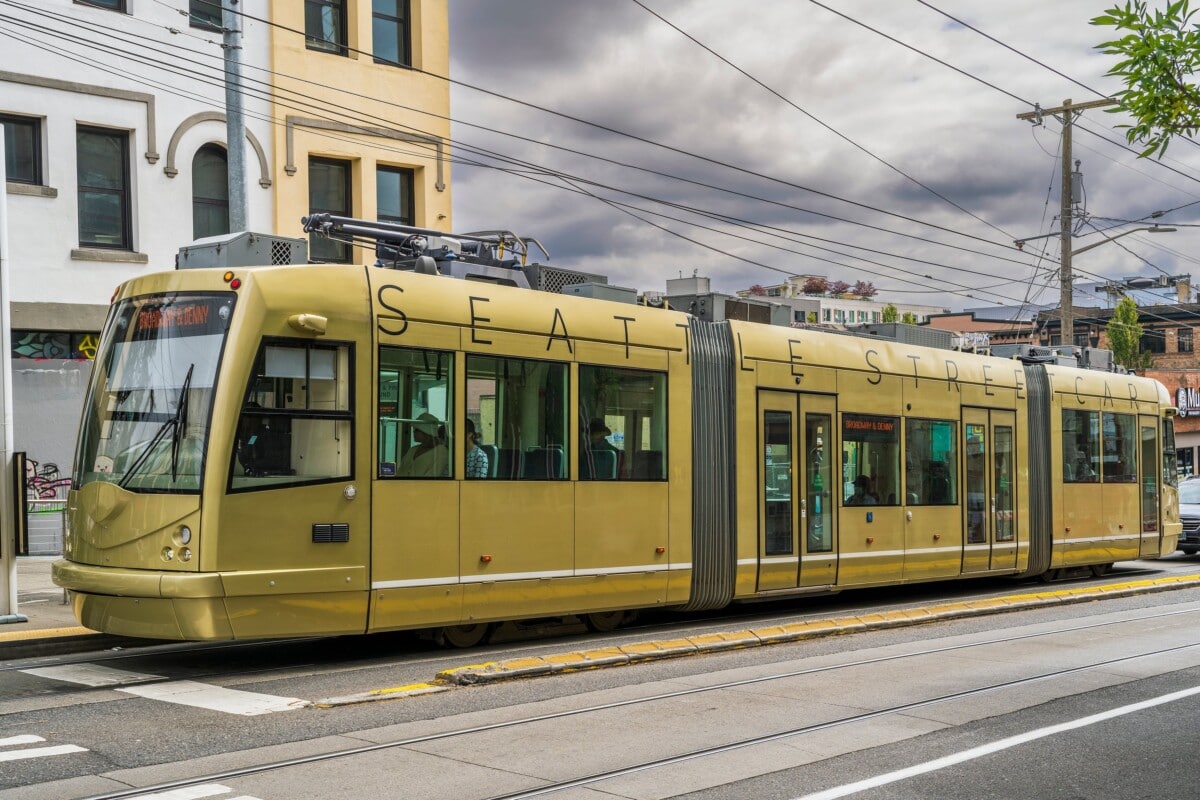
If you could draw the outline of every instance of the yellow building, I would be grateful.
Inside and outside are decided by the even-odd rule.
[[[272,0],[271,58],[274,126],[273,172],[278,178],[273,222],[276,234],[301,236],[301,217],[315,211],[449,230],[451,210],[449,155],[449,49],[447,0]],[[373,253],[324,239],[310,240],[310,260],[371,262]]]

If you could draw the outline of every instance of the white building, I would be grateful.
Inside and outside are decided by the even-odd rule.
[[[739,297],[753,297],[791,307],[793,323],[814,323],[840,325],[855,325],[882,322],[883,311],[890,305],[895,307],[901,317],[910,312],[918,323],[926,321],[929,316],[950,312],[948,308],[924,305],[901,303],[873,298],[863,298],[849,294],[805,294],[803,288],[808,280],[814,278],[826,280],[825,276],[809,275],[789,276],[785,283],[737,291]]]

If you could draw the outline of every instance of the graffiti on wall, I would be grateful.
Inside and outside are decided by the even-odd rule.
[[[28,458],[25,463],[26,495],[30,512],[41,511],[60,511],[65,505],[67,494],[71,484],[70,478],[60,477],[58,465],[48,462],[44,464]]]

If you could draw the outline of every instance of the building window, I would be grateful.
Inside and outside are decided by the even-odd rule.
[[[1140,351],[1152,354],[1161,354],[1166,352],[1165,339],[1164,331],[1160,329],[1147,329],[1143,333],[1140,340]]]
[[[373,0],[373,58],[378,62],[407,66],[411,66],[411,55],[409,21],[409,0]]]
[[[310,213],[329,213],[341,216],[350,216],[352,212],[351,203],[351,163],[347,161],[316,157],[309,157],[309,175]],[[310,237],[310,257],[312,261],[325,262],[349,263],[351,254],[351,246],[313,233]]]
[[[192,178],[193,182],[193,238],[197,239],[230,232],[229,219],[228,168],[227,154],[224,148],[208,143],[198,150],[193,160]]]
[[[210,29],[221,29],[223,25],[221,0],[189,0],[189,26]]]
[[[42,331],[13,329],[11,339],[11,354],[13,359],[35,359],[94,360],[99,337],[99,332],[74,333],[70,332]]]
[[[11,182],[41,185],[41,121],[36,118],[0,115],[4,135],[6,179]]]
[[[79,207],[79,238],[81,246],[120,249],[128,250],[132,248],[128,146],[130,137],[127,132],[81,127],[77,128],[77,164]]]
[[[346,0],[305,0],[305,39],[307,48],[343,55],[347,55],[346,14]]]
[[[1193,352],[1193,335],[1191,327],[1179,328],[1177,334],[1177,352],[1184,353],[1189,353]]]
[[[78,4],[93,6],[121,12],[126,12],[126,0],[74,0]]]
[[[379,221],[390,222],[410,226],[415,225],[414,200],[414,192],[415,174],[414,170],[394,167],[377,167],[377,217]]]

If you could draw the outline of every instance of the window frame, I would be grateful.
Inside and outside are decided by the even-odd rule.
[[[230,233],[230,202],[228,180],[228,152],[223,146],[213,143],[207,143],[198,148],[192,159],[192,205],[193,239]],[[200,197],[197,192],[197,177],[199,173],[197,163],[201,156],[206,153],[211,154],[219,153],[224,167],[224,175],[225,179],[223,204],[220,198]],[[224,208],[224,223],[223,230],[211,232],[201,232],[197,230],[197,223],[200,218],[197,214],[197,205],[208,208]]]
[[[1099,484],[1101,479],[1102,436],[1100,411],[1090,409],[1062,409],[1062,433],[1061,437],[1063,480],[1063,484]],[[1091,475],[1076,475],[1080,453],[1085,454],[1087,467]],[[1085,427],[1079,428],[1073,425],[1068,427],[1067,421],[1068,415],[1077,416],[1088,421]],[[1068,441],[1069,431],[1074,437],[1073,441]]]
[[[1178,328],[1177,335],[1177,352],[1182,353],[1190,353],[1194,352],[1194,342],[1193,329],[1187,326]]]
[[[74,4],[98,8],[123,13],[128,13],[127,0],[74,0]]]
[[[406,68],[411,68],[413,64],[412,29],[411,22],[412,17],[410,0],[395,0],[396,4],[402,8],[403,17],[398,17],[376,11],[372,1],[372,55],[375,63]],[[381,22],[387,24],[394,25],[396,29],[396,49],[400,56],[395,60],[381,58],[376,54],[378,50],[377,25]]]
[[[902,417],[895,415],[867,414],[855,412],[840,412],[838,420],[841,436],[841,487],[838,493],[839,505],[845,508],[867,507],[871,506],[896,507],[900,505],[898,495],[895,503],[881,502],[879,497],[875,495],[873,503],[851,502],[856,495],[859,479],[865,475],[875,484],[876,495],[885,491],[886,487],[879,486],[880,477],[890,478],[889,487],[894,487],[901,477],[901,445],[900,434]],[[890,463],[882,465],[883,471],[863,472],[864,466],[857,457],[859,450],[867,451],[867,445],[872,445],[884,452],[891,451]],[[853,465],[854,477],[848,472]]]
[[[295,420],[330,420],[334,422],[348,422],[348,474],[307,479],[303,476],[291,476],[292,480],[269,481],[264,483],[234,486],[234,478],[238,477],[235,472],[239,459],[239,446],[235,439],[229,464],[226,491],[231,494],[334,483],[355,480],[356,461],[355,368],[355,342],[346,340],[316,341],[286,337],[264,336],[261,340],[247,379],[242,402],[239,408],[237,430],[241,430],[243,422],[249,417],[264,418],[269,417],[286,418],[293,429]],[[257,394],[255,380],[258,374],[255,370],[261,359],[265,359],[267,350],[273,347],[300,350],[305,354],[306,386],[312,382],[308,377],[312,362],[309,354],[313,351],[328,351],[333,352],[336,364],[338,350],[346,350],[346,374],[344,378],[346,393],[345,410],[311,409],[311,394],[306,393],[305,408],[264,408],[255,411],[250,405],[253,396]]]
[[[309,213],[329,213],[340,216],[353,216],[353,160],[310,155],[308,159],[309,191]],[[313,165],[334,166],[345,169],[343,187],[345,205],[339,208],[315,205],[313,201]],[[351,263],[353,259],[353,245],[329,239],[312,232],[309,236],[309,247],[310,261],[317,263]],[[327,247],[336,247],[342,252],[339,257],[326,257],[317,253]]]
[[[30,145],[32,152],[32,174],[28,177],[14,177],[13,171],[6,166],[6,182],[37,186],[44,186],[43,170],[42,135],[42,118],[11,114],[0,114],[0,126],[5,136],[5,144],[6,162],[15,158],[12,154],[16,152],[8,133],[10,126],[29,129],[30,135]]]
[[[965,458],[966,454],[960,455],[959,422],[952,419],[939,418],[905,417],[905,489],[903,494],[904,506],[937,507],[958,506],[965,488],[960,482],[960,458]],[[949,432],[949,461],[923,459],[919,469],[910,465],[910,459],[915,459],[914,444],[918,438],[934,439],[933,430],[935,426],[945,426]],[[935,502],[932,491],[924,491],[926,476],[932,477],[932,471],[928,466],[935,463],[945,464],[947,472],[945,476],[948,486],[948,497]],[[921,491],[910,491],[913,485],[911,480],[914,475],[920,479]],[[920,437],[914,434],[917,427],[924,427],[924,435]],[[987,426],[983,425],[984,436],[987,437]]]
[[[223,31],[223,10],[220,0],[189,0],[188,18],[190,27],[206,30]],[[215,13],[215,22],[202,13],[197,13],[196,6],[205,6]]]
[[[454,429],[455,412],[459,391],[457,385],[457,362],[460,355],[459,351],[397,344],[380,344],[376,352],[376,393],[372,412],[376,441],[376,462],[373,466],[375,477],[380,480],[438,480],[455,480],[458,459],[456,449],[458,443]],[[385,355],[385,351],[421,354],[428,364],[430,355],[439,359],[437,372],[445,372],[445,399],[440,425],[445,429],[446,473],[442,475],[403,475],[403,455],[400,451],[402,431],[412,437],[412,429],[403,430],[398,423],[416,424],[420,416],[411,406],[403,409],[409,416],[401,417],[399,389],[395,401],[394,416],[387,417],[397,422],[395,453],[397,458],[393,461],[382,460],[386,456],[383,430],[384,416],[381,409],[388,401],[383,398],[385,366],[393,366],[396,361]],[[431,413],[430,406],[426,403],[424,413]],[[440,362],[443,358],[447,360],[443,366]],[[412,396],[406,400],[411,404]]]
[[[579,466],[578,479],[582,482],[662,482],[668,480],[670,455],[669,378],[667,371],[600,364],[579,364],[577,382],[579,434],[578,452]],[[598,396],[596,377],[584,375],[589,370],[608,371],[618,394],[623,391],[632,392],[633,388],[623,389],[622,379],[630,381],[650,381],[655,400],[651,414],[639,417],[643,424],[650,423],[650,440],[657,427],[663,445],[660,449],[634,446],[642,443],[642,431],[624,431],[628,419],[621,406],[613,406],[614,413],[609,413],[610,405],[601,404]],[[616,454],[613,478],[597,476],[595,462],[591,460],[592,450],[591,425],[598,421],[606,430],[620,422],[623,446],[619,448],[607,440],[611,433],[599,436]],[[654,459],[643,454],[658,453],[657,475],[646,474],[654,465]],[[589,396],[584,396],[588,388],[593,389]]]
[[[411,226],[416,226],[415,205],[416,169],[387,165],[376,165],[376,214],[379,221]],[[380,211],[380,204],[381,184],[379,178],[381,174],[396,174],[400,179],[400,195],[399,200],[401,209],[407,206],[411,217],[406,218],[402,216],[386,215]]]
[[[347,0],[304,0],[304,39],[306,49],[318,52],[341,56],[348,56],[349,52],[348,25],[348,5]],[[335,13],[338,41],[333,41],[311,35],[309,28],[309,9],[321,10],[330,9]]]
[[[130,131],[84,125],[76,125],[76,176],[78,207],[77,214],[79,241],[80,248],[132,251],[133,247],[132,222],[132,181],[130,151],[131,139]],[[84,136],[107,136],[119,140],[121,158],[120,171],[122,186],[118,190],[98,186],[85,188],[80,173],[80,140]],[[83,219],[84,194],[100,196],[116,196],[119,200],[121,216],[119,237],[120,241],[116,243],[84,239]]]

